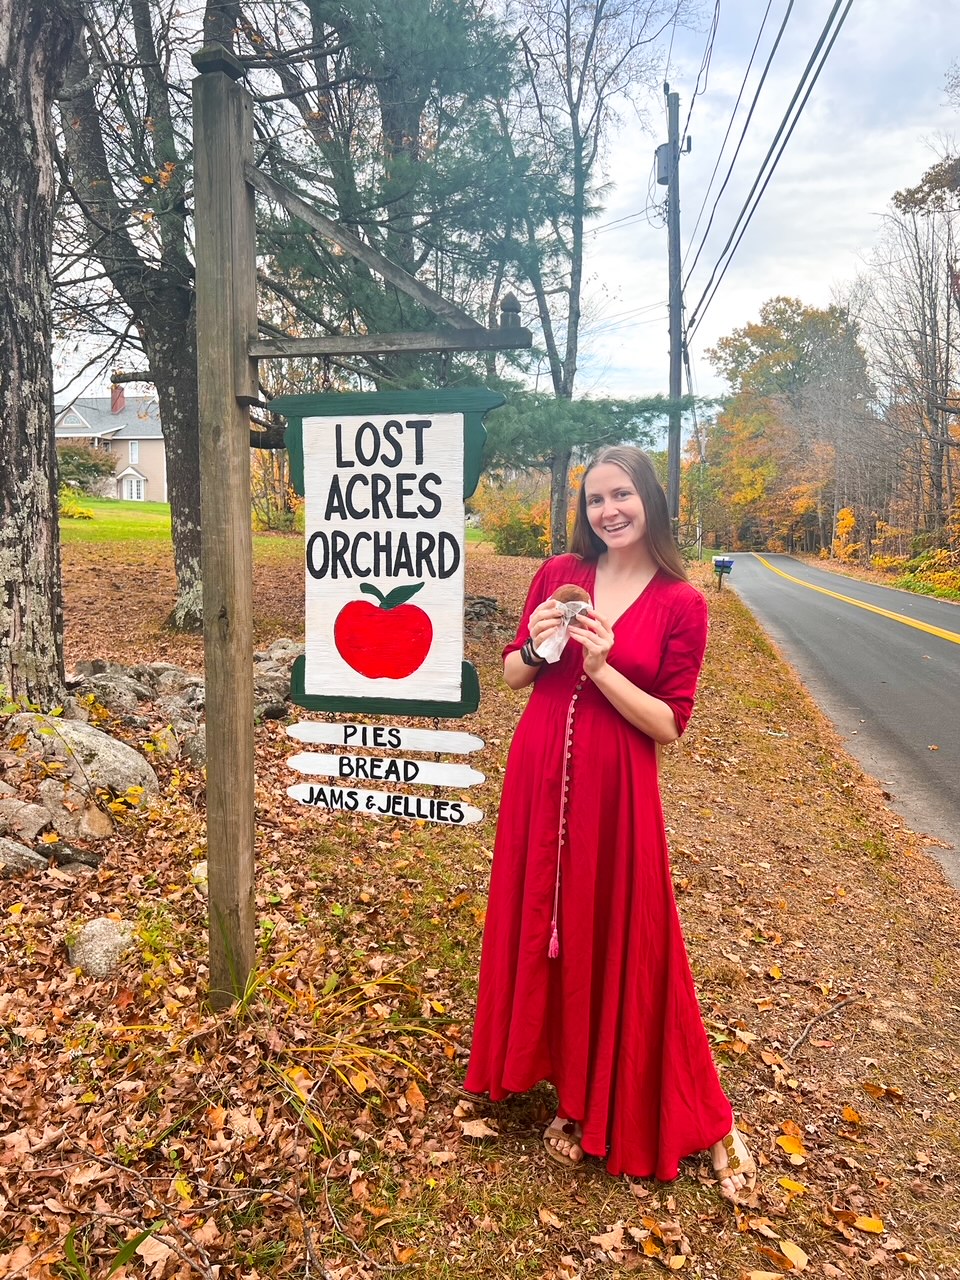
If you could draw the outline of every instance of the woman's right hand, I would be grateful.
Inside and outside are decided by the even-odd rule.
[[[558,628],[564,615],[563,606],[555,599],[549,598],[536,607],[531,614],[529,620],[529,631],[535,651],[539,652],[541,647]]]

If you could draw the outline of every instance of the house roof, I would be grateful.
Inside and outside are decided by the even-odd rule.
[[[157,401],[152,396],[127,397],[124,408],[118,413],[111,412],[111,396],[92,397],[79,397],[68,405],[55,406],[55,430],[58,437],[71,439],[94,438],[117,440],[162,439],[162,432]]]
[[[118,480],[123,478],[130,477],[136,478],[147,482],[147,477],[140,471],[131,465],[127,467],[122,471],[115,474],[114,479]]]

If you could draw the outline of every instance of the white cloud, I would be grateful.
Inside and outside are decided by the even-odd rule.
[[[953,0],[933,0],[922,8],[913,0],[857,0],[691,348],[704,394],[720,390],[703,353],[718,337],[755,318],[763,301],[779,293],[797,296],[810,305],[828,305],[836,289],[863,269],[894,191],[914,183],[936,158],[935,140],[960,130],[960,113],[944,101],[945,70],[960,51]],[[831,7],[829,0],[808,0],[796,6],[686,295],[688,311],[697,302],[758,170]],[[689,126],[695,149],[681,164],[681,242],[686,250],[759,27],[761,6],[743,0],[722,7],[707,93],[697,99]],[[611,314],[658,302],[665,307],[667,295],[667,233],[642,219],[598,233],[588,241],[588,264]],[[619,328],[586,333],[579,388],[614,394],[644,393],[667,388],[667,324],[648,323],[652,312],[625,317]],[[653,148],[667,136],[660,115],[655,139],[624,122],[610,153],[609,170],[615,186],[600,222],[626,217],[646,206]],[[681,93],[681,124],[685,119],[705,37],[677,32],[670,86]],[[713,203],[785,4],[774,6],[707,210]]]

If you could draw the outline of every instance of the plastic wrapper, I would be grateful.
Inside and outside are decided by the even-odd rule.
[[[592,604],[588,601],[572,600],[559,604],[562,612],[558,627],[544,642],[537,647],[536,653],[548,663],[557,663],[568,641],[571,622],[578,614],[591,610]]]

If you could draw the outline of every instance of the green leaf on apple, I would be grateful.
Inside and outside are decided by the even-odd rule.
[[[383,610],[391,610],[403,604],[414,596],[424,586],[423,582],[396,587],[385,596],[377,587],[367,583],[360,584],[360,592],[375,596]]]

